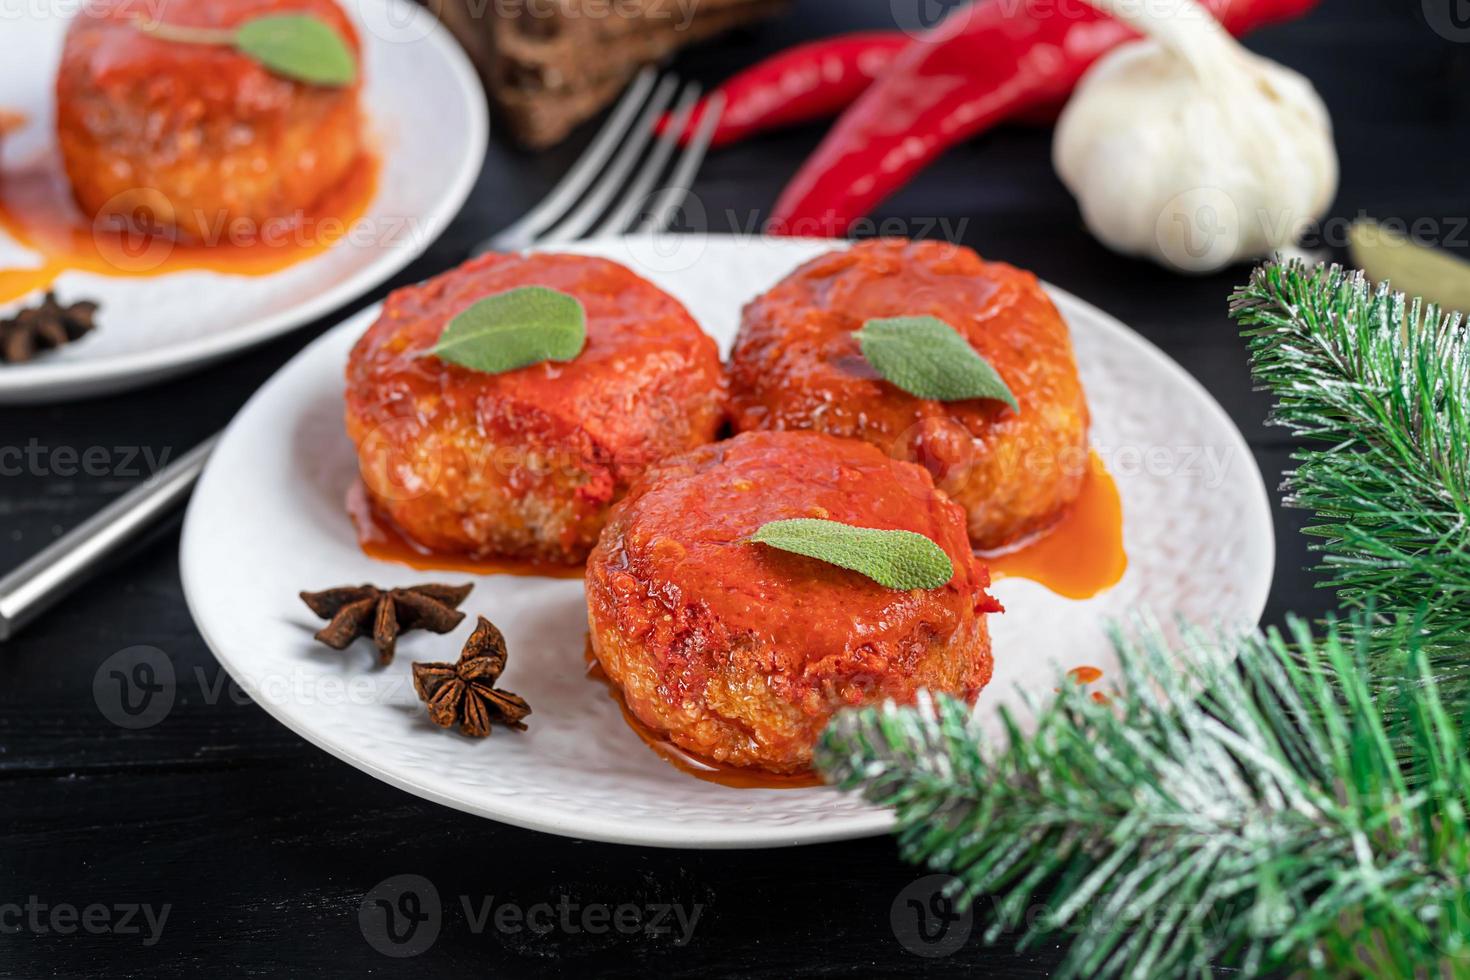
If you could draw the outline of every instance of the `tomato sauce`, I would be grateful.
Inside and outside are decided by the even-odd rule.
[[[522,576],[581,579],[585,572],[584,565],[567,565],[499,558],[480,559],[465,555],[456,555],[433,552],[414,542],[375,508],[361,482],[355,482],[348,492],[346,506],[363,553],[376,560],[391,562],[426,571],[449,571],[480,575],[506,574]]]
[[[246,276],[261,276],[275,273],[320,254],[335,245],[360,221],[376,194],[379,175],[379,158],[365,153],[351,169],[346,180],[305,212],[273,227],[269,225],[240,240],[205,244],[177,241],[165,235],[97,226],[83,216],[72,199],[60,162],[52,159],[23,171],[0,173],[0,231],[40,258],[36,265],[0,267],[0,303],[13,301],[49,287],[65,272],[83,272],[117,278],[155,277],[183,271],[207,271]]]
[[[979,553],[980,560],[988,565],[993,579],[1022,578],[1035,581],[1061,596],[1074,599],[1087,599],[1117,584],[1125,572],[1128,564],[1123,542],[1123,516],[1120,496],[1115,483],[1095,451],[1079,498],[1055,525],[1018,546],[1001,552]]]

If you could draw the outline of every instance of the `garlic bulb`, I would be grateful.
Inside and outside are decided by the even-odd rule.
[[[1078,200],[1086,225],[1104,244],[1121,253],[1149,256],[1168,267],[1197,274],[1218,269],[1236,260],[1262,256],[1296,241],[1307,226],[1322,216],[1336,192],[1338,165],[1328,113],[1311,83],[1297,73],[1242,49],[1196,0],[1087,0],[1090,4],[1143,32],[1147,39],[1126,43],[1105,56],[1084,76],[1057,124],[1052,156],[1057,174]]]

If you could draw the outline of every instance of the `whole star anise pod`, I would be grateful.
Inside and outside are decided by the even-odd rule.
[[[94,328],[94,317],[98,304],[89,300],[62,306],[53,293],[49,292],[38,306],[21,310],[9,319],[0,320],[0,360],[9,363],[21,363],[31,360],[39,350],[60,347],[78,339]]]
[[[315,614],[331,621],[315,634],[315,639],[334,649],[343,650],[359,637],[371,637],[378,651],[381,664],[386,665],[393,660],[397,636],[411,630],[422,629],[441,634],[451,632],[463,619],[465,614],[456,610],[473,588],[472,584],[453,586],[433,583],[385,590],[369,585],[335,588],[319,592],[300,592],[302,599]]]
[[[461,732],[471,737],[487,737],[490,733],[492,724],[497,722],[516,730],[526,730],[523,720],[532,711],[525,700],[512,693],[494,687],[507,662],[507,650],[502,632],[481,615],[475,630],[466,643],[458,663],[413,663],[414,689],[426,703],[430,719],[439,726],[448,728],[458,724]]]

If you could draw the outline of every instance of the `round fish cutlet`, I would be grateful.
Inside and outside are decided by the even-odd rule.
[[[884,701],[912,702],[920,687],[974,700],[991,676],[992,660],[985,614],[1000,608],[986,592],[988,573],[971,555],[963,513],[919,466],[893,460],[866,443],[803,432],[754,432],[673,457],[650,469],[613,512],[588,563],[586,583],[592,647],[603,669],[639,720],[686,751],[718,763],[793,774],[810,768],[813,746],[829,717],[840,708]],[[951,559],[955,575],[940,589],[903,591],[886,588],[858,573],[746,540],[768,521],[804,517],[825,518],[858,526],[915,531],[935,541]]]
[[[1066,325],[1032,274],[1001,263],[985,262],[970,249],[937,241],[872,240],[810,261],[747,306],[729,366],[732,418],[736,431],[808,429],[867,440],[894,457],[921,463],[967,512],[970,538],[978,548],[996,548],[1046,528],[1061,516],[1080,494],[1088,466],[1088,410]],[[1020,412],[997,400],[935,401],[915,397],[882,378],[865,358],[854,334],[869,319],[931,315],[954,327],[998,372],[1018,400]]]
[[[88,0],[68,28],[56,85],[58,141],[75,200],[89,219],[117,218],[148,231],[164,231],[193,242],[267,240],[299,221],[303,212],[341,182],[363,151],[358,83],[344,87],[313,86],[278,76],[229,46],[186,43],[149,36],[133,22],[141,17],[180,27],[226,29],[263,16],[296,13],[315,15],[337,31],[355,54],[361,49],[352,23],[332,0],[198,0],[146,10],[131,0]]]
[[[603,525],[609,507],[653,461],[710,441],[724,421],[725,389],[717,347],[678,301],[616,262],[582,256],[487,254],[422,284],[398,290],[388,297],[381,315],[354,347],[347,368],[346,425],[358,451],[363,480],[373,506],[416,543],[437,552],[570,563],[585,560]],[[586,345],[571,362],[546,362],[499,374],[483,373],[426,356],[449,321],[479,298],[534,284],[579,298],[586,310]]]

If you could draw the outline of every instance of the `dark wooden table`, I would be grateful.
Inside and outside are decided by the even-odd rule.
[[[652,975],[774,977],[847,974],[1045,976],[1059,959],[1058,946],[1017,953],[1012,942],[925,945],[889,917],[927,887],[884,838],[783,851],[709,852],[642,849],[573,841],[499,825],[413,798],[325,755],[233,693],[191,622],[180,591],[176,529],[169,529],[0,650],[0,974],[7,976],[394,975],[455,970],[480,975]],[[1465,249],[1470,105],[1470,18],[1453,19],[1454,0],[1427,0],[1425,7],[1402,0],[1329,0],[1309,19],[1261,33],[1251,45],[1309,75],[1333,109],[1344,174],[1333,216],[1427,219],[1420,231],[1450,248]],[[1023,265],[1127,321],[1195,374],[1239,423],[1271,485],[1289,464],[1290,442],[1263,423],[1268,401],[1252,391],[1242,346],[1225,314],[1225,296],[1247,271],[1184,279],[1109,253],[1090,238],[1050,167],[1048,132],[1010,128],[955,150],[878,214],[916,231],[943,218],[983,254]],[[225,364],[172,383],[110,399],[1,411],[0,455],[0,566],[11,567],[131,485],[147,471],[143,453],[178,455],[228,421],[249,394],[335,317]],[[576,152],[576,143],[540,157],[494,148],[472,200],[447,233],[394,286],[443,270],[546,190]],[[697,183],[711,232],[751,228],[821,133],[812,127],[714,154]],[[788,19],[683,60],[681,69],[714,81],[749,60],[803,38],[858,27],[889,27],[915,0],[801,0]],[[138,644],[164,651],[178,678],[174,707],[161,723],[134,731],[109,722],[93,693],[94,676],[107,657]],[[397,874],[428,879],[442,901],[437,938],[416,959],[389,958],[358,922],[365,896]],[[1299,513],[1276,510],[1279,561],[1266,619],[1325,610],[1329,596],[1313,588]],[[523,909],[530,923],[481,924],[486,901]],[[662,932],[651,909],[665,904],[697,918],[687,931],[671,914]],[[79,472],[75,461],[93,448],[106,465]],[[1326,245],[1341,244],[1342,220],[1325,225]]]

